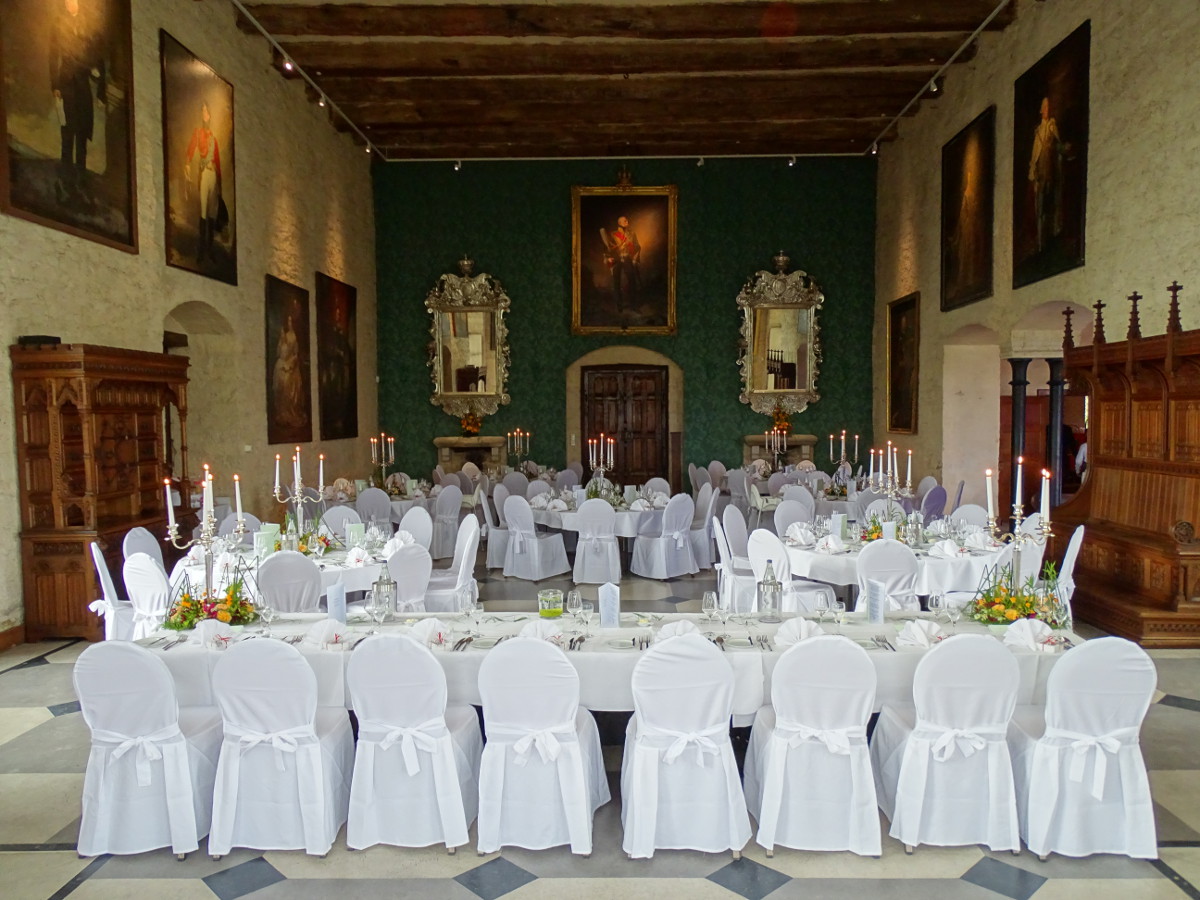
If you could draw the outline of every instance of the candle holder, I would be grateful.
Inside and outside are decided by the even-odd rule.
[[[302,534],[304,530],[304,504],[311,504],[315,505],[324,502],[319,493],[315,496],[309,496],[304,493],[304,484],[302,480],[297,480],[291,488],[285,485],[277,485],[273,493],[274,499],[282,505],[295,507],[291,511],[294,515],[297,531]]]
[[[589,466],[595,477],[597,472],[599,479],[603,482],[607,473],[615,468],[615,438],[606,438],[603,433],[599,439],[588,439],[588,452]]]
[[[1021,527],[1024,518],[1022,504],[1018,502],[1013,504],[1012,532],[1005,532],[1001,530],[995,517],[990,515],[987,520],[987,533],[995,540],[1001,543],[1011,543],[1013,547],[1013,559],[1012,564],[1015,579],[1021,571],[1020,549],[1027,544],[1044,546],[1053,533],[1051,524],[1043,513],[1035,532],[1024,532]]]
[[[379,485],[382,489],[386,484],[387,468],[395,463],[395,438],[386,436],[382,431],[379,438],[371,437],[371,459],[372,467],[379,467],[380,473]]]
[[[198,536],[189,541],[181,541],[177,523],[169,522],[166,541],[178,550],[186,552],[196,545],[202,546],[204,553],[205,585],[205,596],[211,598],[214,593],[213,573],[214,563],[212,546],[218,538],[215,517],[211,510],[203,514]],[[243,536],[247,533],[244,519],[239,518],[230,538],[240,544]]]
[[[528,461],[530,453],[530,444],[531,434],[519,428],[506,434],[506,448],[510,459],[515,459],[515,464],[511,467],[518,471],[522,470],[522,460]]]

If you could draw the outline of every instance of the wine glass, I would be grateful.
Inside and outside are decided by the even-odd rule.
[[[944,594],[940,593],[934,593],[929,596],[928,601],[928,607],[931,613],[933,613],[935,621],[941,618],[947,613],[947,606]]]
[[[846,603],[840,600],[833,603],[832,607],[834,621],[837,627],[837,633],[842,634],[842,627],[846,613]]]
[[[718,603],[716,593],[712,591],[707,591],[703,593],[702,602],[702,612],[706,620],[711,623],[718,610]]]
[[[590,601],[582,601],[581,605],[580,616],[583,620],[585,631],[585,637],[590,635],[590,624],[594,611],[594,604]]]
[[[723,638],[728,638],[728,630],[727,628],[729,619],[732,613],[731,603],[728,601],[718,603],[717,608],[717,613],[722,623],[722,634]]]
[[[823,625],[824,618],[830,610],[830,599],[828,594],[823,591],[816,595],[815,600],[815,607],[819,625]]]
[[[264,625],[261,632],[264,637],[271,637],[271,631],[270,627],[276,616],[276,611],[272,605],[265,599],[261,599],[257,605],[257,609],[260,620]]]
[[[388,609],[386,599],[382,594],[379,594],[372,590],[367,594],[366,603],[366,611],[374,623],[374,627],[368,630],[367,635],[374,635],[379,633],[379,628],[387,614]]]
[[[950,622],[952,634],[956,633],[956,629],[957,623],[962,614],[962,606],[958,604],[944,600],[944,606],[947,617]]]
[[[581,592],[577,590],[572,590],[567,592],[566,605],[566,611],[578,622],[582,607],[582,599]]]

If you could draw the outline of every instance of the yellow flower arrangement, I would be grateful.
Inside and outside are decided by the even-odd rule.
[[[1022,583],[1015,580],[1012,566],[990,570],[974,601],[966,608],[968,618],[987,624],[1009,624],[1021,618],[1035,618],[1055,625],[1060,614],[1056,570],[1053,562],[1047,562],[1040,583],[1031,576]]]
[[[786,432],[790,433],[791,425],[790,420],[788,415],[781,406],[777,404],[772,411],[773,424],[775,428],[780,429]]]
[[[876,514],[872,514],[868,522],[862,531],[862,538],[863,542],[868,542],[878,540],[883,537],[883,533],[882,524]]]
[[[223,593],[210,597],[205,593],[197,597],[185,592],[170,608],[163,627],[174,630],[189,630],[205,619],[215,619],[221,622],[234,625],[248,624],[258,619],[258,614],[253,604],[244,595],[243,583],[239,580],[230,584]]]

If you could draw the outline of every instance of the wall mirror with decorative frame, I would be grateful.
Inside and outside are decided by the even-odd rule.
[[[444,274],[427,296],[425,304],[431,315],[430,365],[433,388],[431,403],[455,417],[490,415],[511,401],[506,387],[510,355],[504,316],[510,308],[510,299],[497,279],[487,273],[473,274],[473,262],[465,257],[458,263],[460,274]]]
[[[819,399],[816,383],[821,354],[817,312],[825,299],[819,287],[804,271],[787,272],[790,258],[781,251],[773,260],[776,272],[761,270],[747,281],[736,301],[743,314],[739,362],[743,383],[740,399],[757,412],[769,414],[779,407],[788,414],[802,412],[809,403]]]

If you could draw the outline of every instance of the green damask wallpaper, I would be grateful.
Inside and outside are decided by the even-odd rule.
[[[497,276],[513,301],[507,320],[512,354],[509,387],[512,403],[484,421],[483,434],[503,434],[519,425],[534,433],[533,455],[542,464],[565,464],[565,368],[581,355],[611,343],[644,346],[673,358],[684,371],[684,461],[741,461],[741,435],[769,429],[771,420],[737,401],[741,383],[736,363],[740,318],[734,300],[745,281],[759,269],[771,269],[771,257],[781,248],[822,286],[826,299],[820,318],[824,355],[817,384],[822,399],[792,419],[794,431],[827,436],[834,429],[862,433],[862,455],[870,444],[872,319],[874,302],[875,161],[868,158],[800,159],[793,168],[780,159],[711,159],[701,168],[692,160],[635,160],[629,163],[635,185],[678,184],[677,290],[678,334],[672,337],[571,336],[571,185],[614,185],[620,161],[468,162],[456,173],[450,163],[377,163],[374,172],[378,294],[379,400],[381,427],[397,436],[397,466],[423,476],[436,463],[432,437],[459,434],[458,421],[429,403],[431,384],[427,362],[429,323],[423,300],[442,273],[457,272],[456,262],[465,252],[475,260],[475,270]],[[827,444],[818,443],[818,464],[827,464]]]

